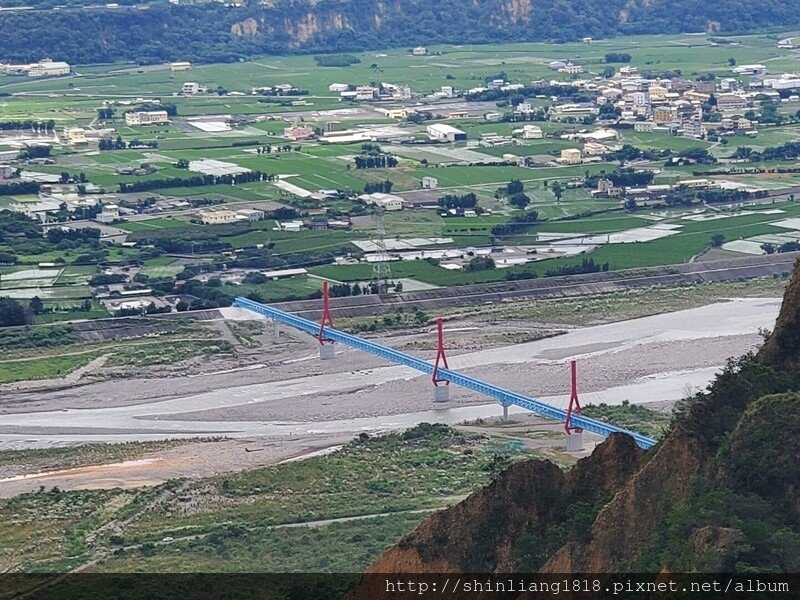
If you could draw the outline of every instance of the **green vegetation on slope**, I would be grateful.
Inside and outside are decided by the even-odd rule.
[[[149,63],[185,59],[207,62],[230,62],[256,54],[283,54],[290,50],[339,52],[391,46],[407,47],[419,43],[478,43],[527,40],[578,41],[582,36],[605,37],[627,33],[669,33],[705,31],[711,20],[727,32],[779,25],[784,26],[798,23],[798,14],[789,0],[764,0],[758,3],[735,0],[726,1],[724,9],[700,0],[658,0],[642,4],[622,0],[576,0],[567,6],[559,3],[539,5],[513,4],[505,0],[478,0],[466,11],[463,0],[447,0],[422,3],[401,0],[393,11],[367,0],[345,3],[323,0],[246,5],[235,10],[206,3],[152,4],[144,11],[120,6],[117,10],[9,12],[0,17],[0,27],[6,33],[0,43],[0,54],[13,62],[51,56],[83,64],[127,60]],[[447,22],[448,27],[436,29],[426,25]],[[278,27],[260,27],[260,23],[281,23]],[[41,34],[59,29],[59,37]]]

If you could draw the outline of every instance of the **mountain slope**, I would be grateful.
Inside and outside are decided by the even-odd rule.
[[[477,0],[286,0],[263,5],[253,2],[236,10],[216,3],[193,3],[173,5],[156,1],[145,10],[127,7],[112,9],[0,12],[0,58],[11,61],[33,60],[48,56],[76,63],[93,63],[119,60],[134,60],[145,63],[176,59],[225,62],[265,53],[281,54],[291,51],[352,51],[419,44],[549,40],[556,41],[577,40],[584,36],[605,37],[624,34],[696,32],[706,30],[728,32],[800,23],[795,0],[763,0],[757,3],[740,0],[713,3],[696,0]]]
[[[761,352],[731,362],[707,392],[694,397],[661,443],[641,457],[627,436],[612,436],[565,475],[542,461],[522,462],[502,474],[492,485],[473,494],[461,504],[431,517],[374,564],[368,572],[506,572],[513,570],[555,573],[585,572],[662,572],[765,570],[796,572],[800,567],[800,409],[797,372],[800,349],[793,341],[800,336],[800,269],[796,269],[785,296],[776,329]],[[360,588],[352,597],[364,597]],[[578,513],[583,519],[570,520]]]

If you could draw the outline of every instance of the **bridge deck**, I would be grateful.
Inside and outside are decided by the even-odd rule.
[[[439,368],[437,372],[438,378],[493,398],[502,404],[518,406],[546,418],[564,423],[566,417],[566,410],[552,406],[536,399],[525,396],[449,369]],[[377,356],[392,362],[409,367],[425,374],[432,374],[434,366],[426,361],[393,349],[332,328],[325,328],[325,338]],[[234,306],[246,309],[262,315],[270,319],[293,327],[311,334],[318,334],[319,324],[309,320],[245,298],[235,298]],[[605,437],[616,432],[629,434],[641,448],[648,449],[655,445],[656,441],[640,434],[580,415],[571,416],[571,425]]]

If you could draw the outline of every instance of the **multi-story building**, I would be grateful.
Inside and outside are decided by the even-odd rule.
[[[199,93],[199,84],[195,82],[187,82],[182,85],[181,92],[179,92],[183,95],[193,95]]]
[[[309,126],[291,126],[284,129],[284,137],[292,141],[297,141],[310,138],[314,136],[314,130]]]
[[[581,164],[583,158],[581,150],[577,149],[562,149],[560,156],[560,161],[564,164]]]
[[[200,215],[202,223],[206,225],[220,224],[229,223],[237,221],[237,215],[234,211],[228,210],[218,210],[212,211],[205,212]]]
[[[168,123],[169,120],[167,111],[138,111],[136,112],[130,112],[125,114],[125,122],[127,126],[136,126]]]
[[[585,71],[583,66],[579,64],[571,63],[573,62],[569,62],[563,67],[558,69],[559,72],[567,74],[579,74]]]
[[[676,115],[676,111],[673,107],[669,106],[661,106],[655,108],[653,112],[653,121],[656,123],[670,123],[675,121]]]
[[[723,93],[716,96],[717,104],[717,108],[720,110],[740,110],[748,107],[748,103],[747,99],[743,95],[732,93]]]

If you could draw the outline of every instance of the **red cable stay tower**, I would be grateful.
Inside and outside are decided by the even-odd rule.
[[[322,295],[323,307],[318,335],[317,337],[320,345],[323,346],[328,342],[332,345],[335,341],[325,338],[325,327],[326,323],[332,328],[334,328],[334,324],[330,310],[329,301],[329,295],[328,282],[326,279],[323,283]]]
[[[580,415],[581,413],[581,408],[578,396],[577,385],[577,365],[575,360],[571,360],[571,396],[565,419],[565,430],[567,435],[572,435],[572,433],[582,433],[583,429],[579,427],[573,427],[571,424],[571,418],[573,414]]]
[[[437,347],[437,353],[432,376],[432,381],[435,387],[442,383],[448,386],[450,381],[438,378],[438,371],[440,363],[441,362],[444,368],[449,369],[444,347],[443,336],[443,318],[437,318],[437,332],[438,336]]]

